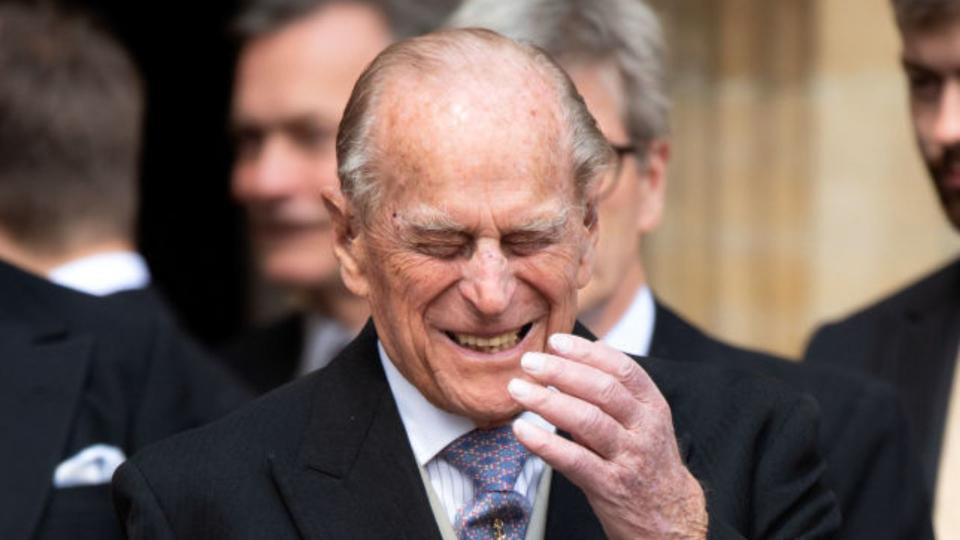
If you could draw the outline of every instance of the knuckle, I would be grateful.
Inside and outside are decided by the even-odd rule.
[[[618,361],[616,365],[615,372],[616,377],[621,381],[629,381],[634,379],[637,375],[637,370],[639,369],[634,360],[623,353],[619,353]]]
[[[581,424],[584,431],[588,433],[594,433],[599,431],[603,428],[604,414],[598,407],[591,405],[587,405],[582,412]]]
[[[596,389],[596,396],[599,401],[603,403],[608,403],[614,400],[618,396],[621,384],[618,380],[611,376],[607,375],[603,375],[601,380]]]
[[[570,460],[570,470],[579,476],[591,472],[591,468],[588,462],[586,455],[582,452],[578,452],[572,456]]]
[[[657,419],[661,422],[672,426],[672,413],[668,403],[663,399],[655,399],[650,404],[650,408]]]

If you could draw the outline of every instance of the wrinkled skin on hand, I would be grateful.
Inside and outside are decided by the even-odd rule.
[[[673,427],[671,412],[666,400],[644,370],[627,355],[604,344],[565,334],[554,334],[548,341],[553,354],[527,353],[522,360],[522,368],[536,383],[514,378],[509,385],[509,392],[523,407],[538,414],[573,436],[573,442],[517,419],[513,430],[521,442],[582,489],[610,539],[664,538],[706,538],[708,520],[703,489],[682,462]]]

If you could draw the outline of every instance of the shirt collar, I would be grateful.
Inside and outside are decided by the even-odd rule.
[[[655,303],[651,292],[648,286],[644,285],[637,291],[631,304],[621,318],[601,340],[615,348],[634,355],[644,356],[648,354],[654,330],[655,320]]]
[[[303,320],[304,336],[304,345],[298,370],[301,375],[327,366],[341,349],[355,337],[355,333],[334,319],[313,313],[307,313]]]
[[[119,251],[98,254],[79,258],[51,270],[47,276],[49,280],[59,285],[97,296],[103,296],[124,290],[142,288],[150,284],[150,274],[145,261],[140,255],[134,252]]]
[[[476,425],[472,420],[443,410],[430,403],[397,369],[378,339],[379,356],[417,463],[423,467],[452,442],[463,435],[475,429]],[[521,414],[521,418],[550,431],[555,431],[555,427],[538,415],[528,411]]]

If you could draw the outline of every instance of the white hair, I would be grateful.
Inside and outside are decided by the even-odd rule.
[[[621,116],[634,145],[641,149],[652,140],[667,135],[669,128],[669,102],[666,92],[664,60],[665,48],[663,34],[657,15],[643,0],[466,0],[447,22],[448,27],[481,27],[490,29],[516,40],[530,43],[544,50],[564,66],[596,65],[611,61],[616,69],[624,100]]]
[[[338,171],[344,196],[358,212],[362,220],[378,207],[383,195],[377,169],[379,146],[372,135],[378,118],[378,102],[389,78],[405,76],[428,77],[443,77],[462,68],[465,59],[475,58],[478,54],[490,54],[502,50],[532,67],[555,91],[562,122],[565,127],[570,151],[575,193],[582,208],[588,209],[592,184],[615,163],[615,155],[565,72],[539,48],[512,41],[490,30],[476,29],[457,29],[441,31],[397,43],[384,50],[367,68],[357,81],[342,118],[337,138]]]

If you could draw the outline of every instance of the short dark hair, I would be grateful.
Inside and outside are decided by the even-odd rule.
[[[45,7],[0,2],[0,196],[0,226],[14,240],[32,250],[54,254],[79,241],[97,241],[132,236],[137,206],[137,178],[143,102],[139,77],[124,50],[86,18]]]
[[[341,3],[366,5],[383,14],[395,39],[410,37],[428,32],[440,26],[448,14],[459,4],[459,0],[244,0],[233,22],[231,30],[234,37],[242,44],[275,31],[327,5]]]
[[[898,26],[903,30],[921,30],[933,27],[956,20],[960,15],[960,0],[891,0]]]

